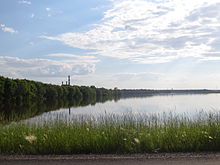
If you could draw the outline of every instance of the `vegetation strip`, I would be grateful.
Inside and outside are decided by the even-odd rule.
[[[220,114],[200,114],[200,116],[192,120],[184,116],[167,115],[166,118],[154,115],[150,116],[143,116],[123,115],[125,116],[110,115],[104,116],[99,118],[98,122],[92,118],[88,118],[88,119],[80,117],[70,123],[59,123],[50,125],[49,123],[39,126],[35,125],[13,124],[6,126],[0,128],[0,154],[92,154],[108,154],[143,153],[177,152],[192,152],[215,151],[220,151]]]
[[[116,96],[120,95],[116,87],[114,90],[110,89],[101,88],[97,88],[94,86],[89,87],[85,86],[79,86],[61,85],[63,86],[57,85],[47,84],[39,82],[29,80],[21,79],[11,79],[0,76],[0,102],[4,103],[5,104],[6,102],[15,103],[20,105],[29,103],[31,101],[44,101],[65,100],[65,99],[72,100],[85,100],[98,99],[102,97]]]

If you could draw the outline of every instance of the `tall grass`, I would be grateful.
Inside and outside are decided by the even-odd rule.
[[[185,115],[176,115],[169,113],[171,114],[155,115],[108,115],[96,117],[86,116],[77,116],[69,122],[45,123],[40,125],[14,124],[0,127],[0,154],[62,154],[111,153],[130,153],[163,152],[181,152],[204,151],[220,151],[220,113],[200,113],[195,117],[190,118]]]

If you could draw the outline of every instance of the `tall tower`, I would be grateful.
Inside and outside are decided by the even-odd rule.
[[[70,74],[68,77],[68,85],[70,85]]]

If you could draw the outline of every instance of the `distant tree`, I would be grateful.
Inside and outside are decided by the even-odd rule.
[[[38,100],[43,100],[46,98],[44,98],[46,91],[46,87],[43,83],[39,82],[36,82],[35,84],[37,91],[36,96]]]
[[[17,83],[17,87],[16,90],[15,95],[17,102],[23,102],[23,100],[27,100],[28,98],[28,94],[29,90],[28,86],[28,82],[24,80],[18,80],[18,79],[14,81]]]
[[[83,98],[83,94],[81,92],[79,87],[75,86],[74,85],[75,89],[75,92],[76,90],[75,95],[75,99],[80,100]]]
[[[8,78],[6,78],[4,85],[4,95],[5,99],[9,99],[7,100],[11,99],[11,100],[15,99],[15,95],[17,87],[17,83],[15,81]]]
[[[37,98],[37,88],[34,81],[29,81],[31,82],[27,84],[29,84],[29,96],[31,100],[33,100]]]
[[[57,91],[58,95],[59,100],[60,99],[63,99],[64,97],[64,88],[61,86],[56,86]]]
[[[68,91],[68,96],[67,94],[68,99],[74,99],[74,97],[76,93],[75,88],[71,86],[72,87],[67,87]]]
[[[115,88],[114,90],[102,88],[97,88],[94,86],[64,86],[66,85],[61,86],[49,84],[46,84],[39,82],[27,80],[23,80],[17,79],[15,80],[7,78],[0,76],[0,100],[7,100],[8,102],[12,101],[13,104],[15,100],[17,104],[18,103],[26,103],[32,101],[41,101],[45,102],[53,100],[54,102],[58,103],[58,101],[63,100],[70,100],[78,105],[78,104],[83,102],[85,105],[93,103],[94,104],[96,100],[106,100],[107,97],[111,97],[115,95],[119,90]]]
[[[57,90],[52,86],[48,86],[46,89],[45,97],[46,99],[52,101],[50,100],[55,100],[58,96]]]
[[[0,77],[0,100],[3,100],[4,94],[4,86],[5,82],[3,77],[1,75]]]

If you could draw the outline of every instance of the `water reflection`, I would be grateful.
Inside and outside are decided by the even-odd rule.
[[[207,112],[212,111],[220,111],[220,94],[206,94],[204,95],[161,95],[144,97],[116,98],[115,97],[109,98],[103,98],[98,100],[94,99],[88,100],[74,100],[70,101],[66,100],[55,100],[51,102],[35,102],[27,103],[24,105],[17,105],[14,103],[8,103],[0,104],[0,123],[8,123],[12,121],[17,121],[24,120],[28,123],[40,123],[49,122],[66,121],[70,122],[77,116],[92,116],[96,117],[108,114],[114,114],[118,115],[125,114],[156,114],[167,113],[184,114],[190,116],[197,114],[201,111]]]
[[[162,113],[168,114],[170,113],[179,115],[178,114],[186,116],[191,117],[198,114],[202,111],[203,112],[208,112],[212,111],[216,112],[220,110],[220,94],[209,94],[205,95],[162,95],[150,97],[129,98],[117,100],[117,102],[113,101],[113,100],[102,103],[97,103],[94,105],[89,105],[81,107],[74,107],[62,108],[56,111],[52,111],[45,113],[41,115],[25,121],[25,122],[30,124],[33,123],[56,123],[61,121],[67,122],[71,122],[79,118],[94,117],[97,121],[100,116],[104,116],[107,114],[120,116],[121,115],[137,115],[144,116],[142,115],[164,114]]]
[[[115,101],[115,103],[118,99],[118,97],[100,97],[99,99],[93,98],[91,98],[86,100],[80,99],[82,100],[54,100],[46,102],[40,101],[31,102],[27,102],[24,104],[8,101],[4,101],[3,103],[0,103],[0,124],[6,124],[11,122],[12,121],[18,121],[30,118],[41,115],[42,114],[47,112],[54,111],[61,109],[68,109],[68,113],[70,116],[71,112],[71,108],[80,107],[85,107],[89,105],[93,105],[93,106],[98,103],[104,103],[107,101]]]

